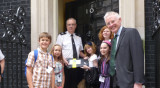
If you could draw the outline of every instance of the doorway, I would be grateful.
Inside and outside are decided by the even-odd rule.
[[[75,18],[77,21],[77,28],[75,32],[77,34],[82,37],[83,46],[86,42],[91,41],[92,41],[96,44],[97,44],[99,39],[98,38],[98,34],[101,28],[102,27],[106,24],[105,23],[103,19],[104,14],[108,11],[114,11],[118,12],[119,10],[119,4],[118,0],[76,0],[69,2],[65,3],[65,20],[71,17]]]

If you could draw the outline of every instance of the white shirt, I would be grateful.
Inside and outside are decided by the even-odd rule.
[[[5,58],[2,52],[1,51],[0,49],[0,61],[4,59]]]
[[[59,34],[57,38],[56,44],[58,44],[62,46],[62,52],[63,56],[65,59],[69,58],[73,58],[73,52],[72,45],[71,34],[67,31],[63,34]],[[73,34],[73,37],[75,44],[77,52],[77,56],[79,56],[81,50],[82,52],[83,49],[81,37],[77,36],[78,35]]]
[[[111,42],[111,39],[110,39],[107,41]],[[105,41],[107,40],[103,40],[102,42]]]
[[[93,61],[97,59],[97,55],[96,54],[92,54],[94,55],[90,56],[89,60],[88,58],[89,63],[89,67],[95,67],[93,65]]]
[[[122,26],[121,26],[118,31],[117,34],[116,34],[113,36],[118,35],[117,38],[116,47],[117,47],[120,35],[122,30]]]

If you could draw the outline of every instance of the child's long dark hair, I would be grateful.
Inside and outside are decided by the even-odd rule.
[[[109,48],[108,56],[107,57],[106,64],[109,62],[110,58],[111,44],[109,41],[104,41],[100,44],[104,43],[107,44],[107,45]],[[101,62],[106,58],[103,54],[100,59],[101,61]]]
[[[106,62],[106,64],[109,62],[110,58],[110,54],[108,54]],[[100,60],[102,63],[105,58],[104,56],[101,56]]]
[[[108,64],[110,59],[110,54],[111,48],[111,44],[106,43],[106,42],[101,42],[104,43],[105,43],[108,45],[109,49],[108,56],[107,56],[106,64]],[[106,57],[103,55],[101,55],[101,57],[99,61],[98,60],[98,65],[99,71],[101,68],[101,64],[102,64],[104,59],[106,59]]]
[[[59,61],[63,63],[65,61],[63,61],[62,48],[59,44],[54,44],[56,45],[53,45],[51,50],[50,53],[54,58],[56,61]],[[61,55],[57,58],[59,59],[55,59],[54,52],[55,46],[59,46],[61,49]]]

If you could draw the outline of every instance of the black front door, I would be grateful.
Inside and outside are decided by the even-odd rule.
[[[154,0],[153,4],[152,2],[153,6],[153,21],[154,21],[152,25],[152,37],[155,41],[155,60],[156,64],[155,62],[156,66],[156,73],[155,71],[156,75],[156,88],[160,88],[160,78],[159,80],[160,74],[160,54],[159,56],[160,50],[160,6],[159,8],[160,4],[160,0]]]
[[[67,19],[71,17],[75,18],[77,21],[77,26],[76,33],[80,35],[82,39],[83,43],[83,45],[88,41],[92,41],[97,44],[98,40],[99,40],[98,37],[99,30],[105,25],[105,23],[103,19],[104,14],[108,11],[112,11],[111,10],[118,12],[119,10],[118,8],[119,4],[118,0],[75,0],[75,1],[67,3],[66,3],[65,7],[66,5],[65,14],[65,19]]]

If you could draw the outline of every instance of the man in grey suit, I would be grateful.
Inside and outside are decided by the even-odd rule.
[[[118,13],[114,12],[110,11],[112,12],[107,12],[104,17],[105,22],[109,29],[113,32],[115,37],[114,38],[112,41],[111,57],[110,62],[110,67],[109,71],[111,76],[111,88],[142,88],[142,86],[144,83],[144,57],[143,46],[142,41],[139,34],[137,30],[133,28],[126,28],[121,25],[121,21],[122,21],[120,16]]]

